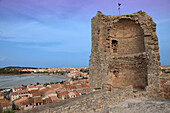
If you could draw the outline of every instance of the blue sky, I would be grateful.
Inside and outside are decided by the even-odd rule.
[[[130,14],[142,10],[146,12],[150,15],[157,24],[157,33],[159,40],[160,51],[161,59],[161,64],[166,65],[170,64],[170,60],[169,56],[170,46],[169,47],[170,38],[169,34],[170,30],[170,0],[0,0],[0,67],[11,66],[23,66],[46,67],[67,67],[88,66],[91,49],[91,18],[96,15],[99,10],[104,14],[109,15],[118,15],[117,5],[118,1],[122,3],[121,10],[121,14]]]

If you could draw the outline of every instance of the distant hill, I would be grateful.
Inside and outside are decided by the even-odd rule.
[[[163,65],[160,67],[170,67],[170,65]]]
[[[23,69],[37,69],[33,67],[20,67],[14,66],[10,66],[8,67],[0,68],[0,74],[18,74],[31,73],[29,72],[22,72]]]
[[[4,67],[4,69],[38,69],[35,67],[26,67],[14,66],[7,66],[9,67]],[[2,68],[1,67],[1,69],[2,69]]]

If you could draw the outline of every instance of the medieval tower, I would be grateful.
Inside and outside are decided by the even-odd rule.
[[[102,89],[108,86],[111,86],[111,88],[120,88],[125,87],[131,85],[135,88],[150,90],[159,90],[159,83],[160,61],[158,42],[158,39],[156,33],[156,25],[153,21],[152,18],[142,11],[133,14],[125,15],[111,16],[107,16],[98,11],[97,16],[93,17],[92,22],[92,47],[89,66],[90,70],[90,90],[93,91],[98,89]]]

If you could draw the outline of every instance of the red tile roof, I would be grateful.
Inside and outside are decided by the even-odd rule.
[[[28,85],[27,88],[35,88],[37,86],[32,85]]]
[[[28,90],[18,90],[20,91],[16,91],[19,93],[28,93]]]
[[[33,98],[34,97],[43,95],[39,92],[35,93],[32,93]]]
[[[1,92],[0,91],[0,96],[4,96],[5,95]]]
[[[76,91],[72,91],[74,92],[76,96],[80,96],[80,94]]]
[[[14,87],[13,89],[15,90],[20,89],[22,89],[22,87]]]
[[[18,99],[14,100],[15,105],[16,104],[21,102],[27,100],[27,97],[19,97]]]
[[[43,102],[42,97],[38,97],[34,98],[34,103],[40,103],[41,102],[42,103]]]
[[[3,107],[4,107],[12,105],[12,102],[10,101],[4,100],[6,99],[1,99],[0,102],[0,106]]]
[[[61,97],[69,97],[68,92],[69,91],[62,91],[64,92],[60,92],[57,94]]]
[[[10,94],[11,96],[14,95],[18,95],[18,92],[11,92]]]
[[[37,88],[42,88],[44,86],[42,85],[36,85]]]
[[[62,99],[57,98],[57,96],[51,96],[50,98],[52,102],[60,101]]]
[[[37,93],[40,91],[38,90],[32,90],[27,92],[31,93],[29,94]]]

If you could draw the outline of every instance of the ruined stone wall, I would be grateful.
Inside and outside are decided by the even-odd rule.
[[[159,83],[160,61],[158,42],[158,39],[156,35],[156,24],[151,20],[153,19],[144,12],[140,11],[133,14],[126,15],[110,16],[103,15],[100,11],[92,20],[92,47],[89,66],[90,70],[90,85],[91,91],[98,89],[102,89],[105,84],[109,84],[113,87],[123,87],[131,85],[135,88],[142,88],[142,89],[146,88],[147,91],[154,91],[159,90]]]
[[[109,82],[109,84],[112,84],[112,86],[119,87],[125,87],[131,85],[133,85],[134,88],[140,88],[144,89],[147,85],[147,63],[146,59],[145,54],[139,54],[141,53],[130,56],[126,55],[122,56],[115,56],[110,59],[109,68],[108,73],[109,71],[108,75],[110,75]],[[114,71],[116,70],[117,72]]]
[[[116,89],[112,91],[108,91],[104,90],[97,91],[86,95],[70,99],[61,101],[59,102],[49,104],[40,106],[33,109],[32,110],[20,111],[17,113],[87,113],[91,112],[91,113],[101,109],[105,109],[110,107],[121,102],[125,101],[126,99],[133,98],[133,91],[132,86],[131,86],[124,88],[120,89]]]
[[[106,45],[110,50],[112,54],[114,54],[112,40],[116,40],[118,43],[117,47],[117,51],[116,53],[120,55],[131,54],[143,52],[145,51],[144,42],[144,34],[142,29],[139,24],[137,24],[131,20],[127,19],[120,19],[119,21],[114,24],[113,25],[109,31],[109,37],[106,41],[111,43]]]

